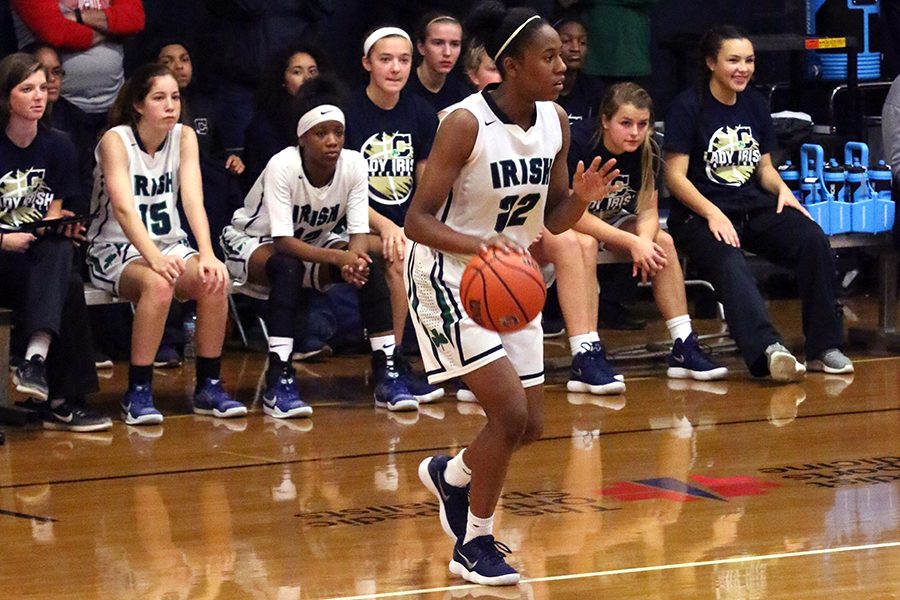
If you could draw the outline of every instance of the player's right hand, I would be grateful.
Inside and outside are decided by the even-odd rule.
[[[478,252],[481,255],[485,255],[491,247],[503,252],[510,253],[516,253],[524,255],[527,251],[524,247],[513,241],[502,234],[496,233],[486,239],[479,245]]]
[[[730,219],[720,210],[716,209],[714,213],[707,218],[709,228],[711,232],[717,240],[736,248],[740,248],[740,239]]]
[[[184,260],[179,257],[160,254],[159,257],[150,262],[151,269],[162,277],[173,286],[177,280],[184,272],[186,267]]]
[[[37,238],[33,235],[29,233],[9,233],[2,236],[2,250],[18,253],[24,253],[28,250],[30,246]]]
[[[369,266],[373,260],[365,253],[361,253],[347,248],[342,254],[338,264],[340,268],[341,275],[345,282],[349,283],[359,288],[367,282],[369,274]]]

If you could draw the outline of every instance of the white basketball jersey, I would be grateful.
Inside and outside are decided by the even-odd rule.
[[[368,174],[366,162],[358,151],[342,149],[332,182],[320,188],[312,185],[303,169],[299,147],[293,146],[284,149],[272,157],[246,197],[244,207],[235,212],[231,223],[233,228],[250,236],[267,238],[292,236],[312,245],[321,245],[346,215],[348,234],[368,233]]]
[[[182,230],[177,206],[179,187],[180,148],[182,125],[177,123],[165,140],[162,147],[152,157],[141,147],[131,126],[125,125],[116,126],[110,130],[120,137],[125,147],[128,158],[129,175],[136,209],[152,240],[160,246],[181,241],[187,238],[186,233]],[[96,165],[94,172],[94,185],[92,197],[92,212],[100,210],[98,216],[92,223],[88,235],[90,242],[111,243],[130,243],[114,215],[112,205],[99,164],[99,151],[95,150]]]
[[[440,220],[456,231],[485,239],[495,232],[501,233],[522,246],[527,248],[542,231],[549,178],[554,160],[562,146],[562,135],[559,117],[553,102],[536,102],[535,122],[526,132],[517,125],[505,122],[502,114],[484,92],[474,94],[447,109],[448,113],[461,109],[469,111],[478,120],[478,132],[472,152],[460,172],[447,199],[437,214]]]

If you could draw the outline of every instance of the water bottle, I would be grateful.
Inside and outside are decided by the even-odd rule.
[[[847,168],[846,181],[846,189],[845,194],[847,202],[861,202],[869,199],[868,191],[867,176],[866,168],[857,160],[852,165]]]
[[[194,359],[196,356],[196,344],[195,340],[196,328],[196,314],[192,313],[187,315],[183,323],[184,345],[184,359]]]
[[[779,175],[799,201],[800,197],[799,191],[800,189],[800,173],[796,166],[788,159],[784,164],[779,166],[778,169]]]
[[[819,181],[816,175],[815,162],[811,159],[807,163],[807,168],[800,181],[799,199],[804,204],[812,204],[819,201]]]
[[[879,160],[878,165],[868,170],[868,178],[875,197],[885,200],[892,200],[892,174],[890,166],[886,165],[885,160]]]
[[[845,175],[844,168],[840,165],[836,159],[832,158],[824,168],[823,177],[824,186],[830,198],[836,201],[844,201]]]

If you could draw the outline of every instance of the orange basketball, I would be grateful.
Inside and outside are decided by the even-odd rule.
[[[491,247],[485,256],[475,255],[467,265],[460,283],[460,293],[465,311],[480,326],[498,332],[510,332],[522,329],[539,314],[544,305],[546,294],[545,284],[537,262],[529,254],[505,253]]]

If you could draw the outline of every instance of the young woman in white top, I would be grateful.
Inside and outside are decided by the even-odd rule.
[[[197,301],[197,380],[193,402],[193,412],[221,417],[245,416],[246,407],[232,399],[222,388],[219,371],[227,317],[228,274],[224,264],[214,257],[202,195],[197,138],[192,128],[179,124],[181,106],[178,82],[166,66],[154,64],[140,67],[121,90],[110,117],[111,129],[104,134],[96,150],[97,163],[92,208],[100,212],[89,230],[88,265],[93,284],[135,303],[128,390],[121,403],[123,418],[128,425],[159,423],[164,419],[153,403],[151,389],[153,363],[172,298]],[[190,248],[180,222],[176,204],[180,198],[199,249]]]

